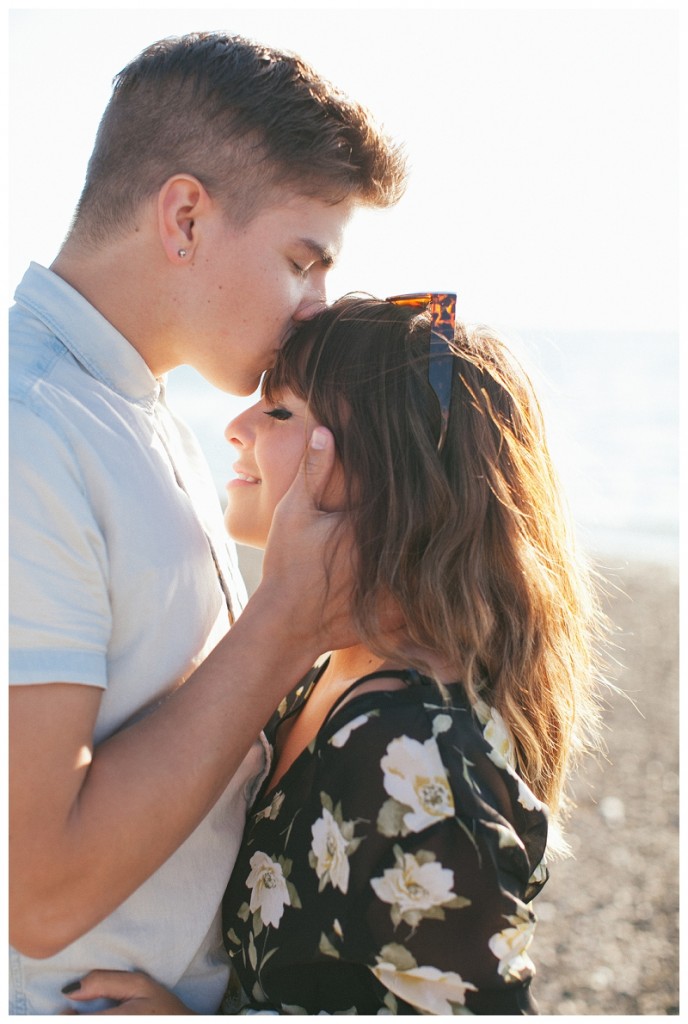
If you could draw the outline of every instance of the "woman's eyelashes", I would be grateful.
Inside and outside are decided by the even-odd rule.
[[[274,419],[282,421],[290,419],[293,415],[290,411],[283,407],[278,407],[265,411],[264,414]]]

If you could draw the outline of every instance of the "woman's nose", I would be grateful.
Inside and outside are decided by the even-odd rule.
[[[245,443],[243,439],[244,435],[241,426],[238,422],[238,417],[229,422],[229,423],[225,429],[224,436],[227,442],[236,447],[245,448]]]
[[[256,404],[237,415],[229,422],[224,432],[225,439],[231,444],[237,447],[246,448],[252,444],[255,434],[255,429],[254,425],[258,409],[260,402]]]
[[[237,437],[237,433],[234,427],[234,420],[226,426],[224,433],[225,440],[232,445],[236,447],[243,447],[241,440]]]

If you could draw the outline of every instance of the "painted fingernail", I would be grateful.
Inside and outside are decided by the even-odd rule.
[[[325,431],[315,428],[311,436],[310,445],[315,450],[322,450],[326,448],[327,444],[327,435]]]
[[[64,986],[61,990],[63,994],[69,994],[73,992],[78,991],[81,987],[81,981],[75,981]]]

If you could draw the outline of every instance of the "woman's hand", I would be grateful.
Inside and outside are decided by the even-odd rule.
[[[333,436],[330,431],[318,425],[313,431],[299,471],[289,489],[276,507],[264,555],[262,578],[257,594],[273,594],[277,604],[287,611],[291,641],[297,646],[309,651],[309,665],[325,651],[354,645],[359,639],[350,621],[351,595],[354,581],[352,567],[352,541],[343,528],[343,513],[328,509],[328,494],[336,485],[337,471]]]
[[[105,970],[93,970],[76,984],[76,988],[71,985],[66,986],[62,991],[72,1001],[85,1001],[103,998],[117,1001],[118,1005],[110,1009],[99,1011],[98,1015],[195,1015],[192,1011],[167,989],[142,972],[136,972]],[[66,1012],[79,1014],[78,1009]]]

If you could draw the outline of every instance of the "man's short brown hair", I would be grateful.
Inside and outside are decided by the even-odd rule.
[[[296,56],[239,37],[215,33],[197,33],[178,38],[164,39],[148,47],[115,77],[113,94],[102,118],[75,219],[75,230],[95,242],[132,227],[135,211],[175,173],[194,174],[234,221],[246,222],[280,189],[336,203],[350,196],[361,204],[382,207],[394,204],[404,191],[405,167],[400,148],[384,135],[367,110],[344,95]]]

